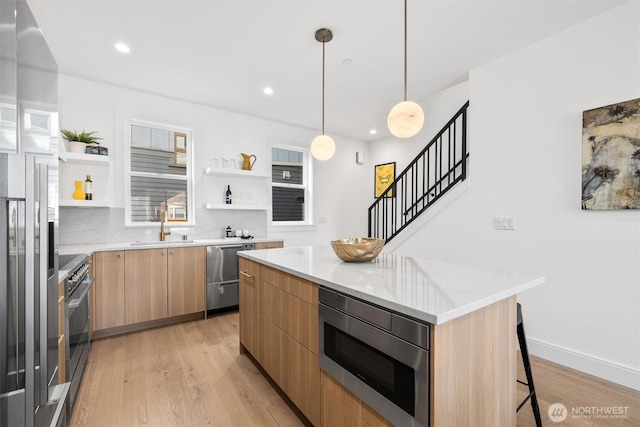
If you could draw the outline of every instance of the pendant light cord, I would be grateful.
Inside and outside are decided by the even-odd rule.
[[[325,45],[326,43],[323,38],[322,47],[322,133],[324,136],[325,122]]]
[[[407,99],[407,0],[404,0],[404,101],[408,100]]]

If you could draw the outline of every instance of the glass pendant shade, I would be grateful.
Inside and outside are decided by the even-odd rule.
[[[311,146],[311,152],[314,158],[321,161],[330,160],[328,159],[332,158],[335,152],[335,144],[332,138],[323,134],[318,136],[312,141]]]
[[[422,109],[417,103],[410,101],[404,101],[395,105],[391,110],[388,116],[388,128],[393,135],[399,138],[408,138],[417,134],[421,129],[424,123],[424,114]]]

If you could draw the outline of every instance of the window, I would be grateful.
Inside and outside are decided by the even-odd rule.
[[[126,157],[129,162],[126,189],[127,193],[126,214],[126,226],[148,226],[159,223],[163,210],[167,221],[184,225],[194,225],[192,194],[192,150],[191,130],[177,127],[139,121],[129,121],[126,125],[126,144],[130,152]]]
[[[309,154],[306,150],[283,147],[273,147],[271,155],[272,182],[272,220],[274,224],[290,225],[301,224],[311,224],[312,220],[311,215],[310,167]]]

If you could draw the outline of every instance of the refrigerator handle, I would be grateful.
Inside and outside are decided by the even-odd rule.
[[[35,419],[36,400],[39,394],[36,388],[36,365],[35,354],[37,354],[36,346],[40,342],[36,342],[35,331],[35,288],[37,278],[35,274],[36,268],[35,258],[36,250],[36,203],[35,158],[31,155],[26,155],[25,194],[25,320],[25,425],[30,426],[34,425]]]
[[[49,250],[48,215],[48,165],[36,162],[35,166],[37,170],[37,174],[38,182],[36,186],[36,193],[38,201],[36,205],[36,213],[39,217],[37,223],[39,226],[39,297],[39,341],[40,355],[38,375],[39,375],[39,385],[38,390],[39,394],[36,398],[36,406],[47,403],[49,386],[48,388],[49,336],[49,327],[48,322],[52,319],[48,312],[49,308],[48,300],[49,296],[48,281]],[[57,320],[57,316],[52,318]]]

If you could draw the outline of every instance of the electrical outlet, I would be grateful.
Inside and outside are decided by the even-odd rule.
[[[493,221],[494,223],[494,229],[499,230],[515,230],[515,217],[509,216],[505,216],[507,217],[494,217]]]

